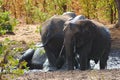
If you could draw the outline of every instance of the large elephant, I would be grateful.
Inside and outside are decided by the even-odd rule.
[[[65,35],[64,40],[65,49],[66,53],[66,57],[67,69],[69,70],[73,70],[74,68],[74,59],[76,52],[79,56],[79,58],[80,68],[81,70],[85,70],[89,69],[90,65],[90,60],[94,60],[96,64],[99,60],[100,62],[100,69],[105,69],[106,67],[109,54],[111,45],[111,38],[109,30],[103,25],[102,24],[92,20],[84,19],[86,20],[77,20],[73,22],[74,21],[66,21],[64,30]]]
[[[43,45],[44,48],[48,58],[50,65],[57,68],[58,69],[62,67],[65,61],[65,52],[64,48],[61,52],[62,45],[63,47],[64,35],[63,30],[64,24],[66,21],[71,19],[72,17],[73,19],[76,14],[72,12],[68,12],[70,13],[66,13],[62,15],[56,15],[47,20],[42,24],[41,37]]]

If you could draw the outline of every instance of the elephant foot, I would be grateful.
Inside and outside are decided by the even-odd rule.
[[[68,65],[67,70],[74,70],[74,66],[69,66]]]

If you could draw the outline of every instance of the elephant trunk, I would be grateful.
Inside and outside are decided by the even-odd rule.
[[[74,61],[73,63],[74,57],[72,56],[74,56],[73,52],[73,48],[74,48],[72,44],[74,43],[72,43],[72,39],[73,35],[72,37],[73,34],[71,32],[67,31],[65,34],[64,45],[65,45],[66,55],[66,61],[68,70],[73,70],[74,68]]]

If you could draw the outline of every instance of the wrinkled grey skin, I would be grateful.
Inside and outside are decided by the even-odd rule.
[[[79,59],[80,67],[81,70],[85,70],[89,69],[90,65],[90,60],[94,60],[96,64],[99,60],[100,62],[100,69],[105,69],[106,67],[109,54],[111,45],[111,40],[109,30],[105,28],[105,26],[97,22],[88,20],[87,19],[85,20],[79,20],[74,22],[74,23],[70,21],[68,21],[65,23],[65,27],[64,29],[65,35],[64,42],[66,53],[66,57],[67,69],[69,70],[73,70],[74,68],[74,57],[76,53],[79,55]],[[75,53],[74,51],[75,49]]]
[[[63,15],[56,15],[47,20],[42,24],[41,37],[42,41],[46,54],[48,58],[48,60],[51,66],[56,67],[58,69],[62,67],[65,61],[65,53],[64,48],[61,53],[61,51],[62,45],[63,47],[64,35],[63,31],[64,25],[64,23],[68,20],[72,18],[70,17],[74,17],[68,14],[69,16],[66,16],[67,14]],[[71,13],[74,14],[75,16],[75,13]]]

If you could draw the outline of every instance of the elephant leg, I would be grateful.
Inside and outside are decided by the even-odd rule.
[[[76,56],[74,59],[74,65],[77,70],[79,67],[78,62]]]
[[[108,53],[104,53],[100,59],[100,69],[105,69],[107,65],[108,55]]]
[[[84,45],[84,47],[83,45],[81,49],[80,47],[79,53],[80,61],[79,60],[80,64],[80,69],[82,70],[86,70],[90,68],[90,62],[88,58],[91,51],[92,42],[88,42],[90,43]]]
[[[50,65],[56,67],[56,62],[55,61],[57,60],[55,56],[50,48],[51,47],[45,47],[45,50],[49,61]]]
[[[68,70],[73,70],[74,68],[74,59],[73,54],[70,54],[69,56],[69,54],[66,56],[67,60],[66,59],[67,64],[66,62]]]
[[[54,53],[59,53],[55,50],[54,52],[53,49],[49,47],[49,49],[47,46],[47,49],[45,49],[47,55],[50,65],[59,69],[60,68],[61,68],[64,63],[65,59],[65,57],[63,54],[65,53],[63,51],[62,55],[58,56],[57,58]]]
[[[65,50],[64,45],[63,45],[60,51],[61,52],[57,52],[59,53],[58,57],[56,61],[56,64],[58,69],[62,67],[64,65],[65,61]]]
[[[74,54],[73,50],[74,50],[73,44],[71,38],[72,40],[71,36],[65,36],[64,43],[65,43],[64,46],[65,44],[66,56],[66,61],[67,69],[70,70],[74,70]],[[69,33],[70,32],[66,33],[69,34]]]
[[[90,63],[90,59],[88,59],[87,64],[87,66],[88,64],[87,69],[91,69]]]
[[[80,55],[80,68],[81,70],[85,70],[88,69],[88,60],[87,55],[83,54],[85,55]]]
[[[57,58],[56,65],[59,70],[62,66],[63,66],[65,61],[65,57],[63,56],[59,56],[61,57]]]

